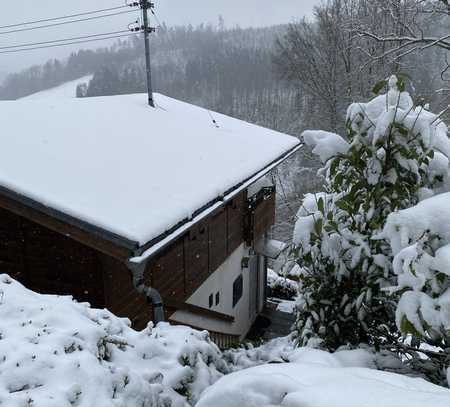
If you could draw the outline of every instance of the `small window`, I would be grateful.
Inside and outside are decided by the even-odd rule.
[[[233,307],[235,307],[241,298],[243,293],[243,276],[241,275],[234,281],[233,286]]]
[[[217,307],[220,303],[220,294],[221,293],[217,292],[215,298],[215,304]]]
[[[214,297],[212,293],[209,297],[209,308],[212,308],[214,303]]]

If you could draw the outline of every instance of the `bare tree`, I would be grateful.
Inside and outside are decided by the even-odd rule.
[[[320,127],[333,131],[341,130],[337,123],[345,123],[344,117],[346,106],[354,99],[367,97],[368,83],[376,81],[392,72],[395,68],[382,59],[371,65],[365,73],[359,68],[367,61],[366,53],[373,57],[383,50],[383,45],[371,43],[361,36],[354,36],[355,22],[363,20],[371,27],[381,26],[385,33],[391,28],[374,18],[372,0],[329,0],[316,8],[313,21],[303,20],[290,26],[287,34],[277,42],[277,50],[275,58],[276,66],[282,77],[295,84],[304,92],[307,108],[318,108],[320,112]]]
[[[368,65],[375,60],[388,60],[399,63],[407,56],[414,53],[425,51],[433,47],[441,49],[446,52],[450,51],[450,6],[448,0],[373,0],[372,13],[378,16],[378,21],[388,21],[392,27],[393,31],[383,31],[382,27],[373,27],[365,19],[353,23],[351,29],[358,37],[367,39],[373,42],[384,45],[381,51],[375,55],[365,52],[369,58]],[[443,76],[449,68],[448,62],[443,70]]]

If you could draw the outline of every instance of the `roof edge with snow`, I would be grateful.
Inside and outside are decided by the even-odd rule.
[[[108,242],[115,247],[119,247],[127,250],[132,261],[137,262],[144,261],[164,248],[172,241],[214,211],[224,205],[232,199],[241,191],[255,182],[297,152],[303,145],[300,141],[297,145],[274,160],[262,169],[228,190],[222,195],[215,198],[195,211],[191,217],[182,220],[145,244],[140,245],[138,241],[134,241],[59,210],[0,185],[0,196],[6,199],[0,199],[0,206],[35,222],[36,218],[27,208],[51,218]],[[95,245],[79,237],[73,236],[70,232],[62,231],[60,227],[50,227],[50,228],[98,249],[100,245]],[[40,219],[36,221],[49,227],[48,221]],[[108,251],[107,247],[102,251]],[[13,204],[18,202],[19,206]]]

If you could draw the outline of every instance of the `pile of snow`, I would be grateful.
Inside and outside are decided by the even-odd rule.
[[[220,377],[226,366],[217,347],[210,341],[206,332],[198,332],[186,327],[174,327],[162,323],[155,327],[150,326],[141,332],[133,331],[128,320],[118,318],[106,310],[91,309],[88,304],[75,303],[70,297],[40,295],[28,290],[6,275],[0,275],[0,406],[17,407],[29,406],[38,407],[110,407],[114,406],[141,407],[184,407],[198,399],[200,393]]]
[[[272,363],[253,367],[233,373],[224,377],[204,392],[196,407],[226,407],[235,406],[284,407],[413,407],[431,406],[436,407],[448,407],[450,403],[450,391],[427,382],[423,380],[370,369],[374,359],[369,353],[362,350],[338,352],[332,355],[322,351],[306,348],[302,348],[280,356],[286,363],[273,358]],[[267,349],[268,354],[273,353],[274,349]],[[279,345],[275,349],[280,349]]]

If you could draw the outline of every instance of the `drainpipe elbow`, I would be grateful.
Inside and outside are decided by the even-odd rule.
[[[142,294],[145,295],[149,303],[151,303],[153,308],[153,321],[156,325],[160,322],[164,322],[165,318],[164,307],[162,298],[159,292],[155,288],[145,285],[144,273],[146,266],[146,262],[138,263],[128,262],[128,267],[132,274],[133,284],[137,291]]]

